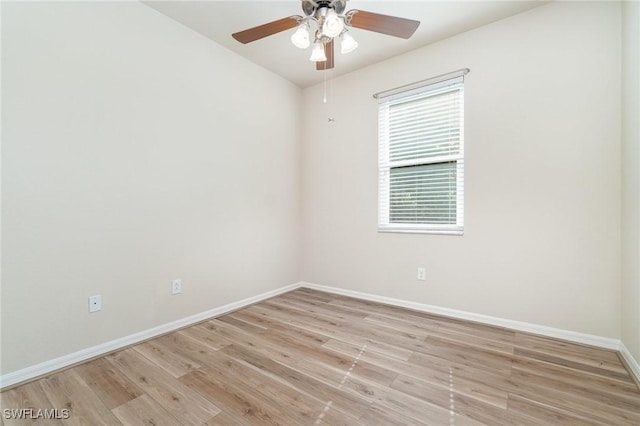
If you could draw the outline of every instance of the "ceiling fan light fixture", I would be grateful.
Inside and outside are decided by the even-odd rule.
[[[346,31],[341,34],[340,39],[341,37],[341,54],[345,54],[349,53],[353,51],[358,47],[358,42]]]
[[[316,71],[324,71],[334,68],[335,46],[335,39],[340,37],[342,54],[349,53],[357,48],[358,44],[350,34],[346,34],[348,28],[355,28],[406,39],[410,38],[420,25],[420,21],[353,9],[345,12],[346,3],[350,0],[300,0],[304,16],[296,15],[289,16],[231,34],[233,38],[239,42],[245,44],[288,30],[292,30],[290,37],[292,44],[299,48],[304,49],[311,46],[311,54],[310,61],[315,62]],[[310,33],[313,26],[314,34]],[[313,34],[314,40],[310,41]]]
[[[322,62],[327,60],[327,58],[325,54],[324,44],[320,41],[316,41],[313,46],[312,52],[311,54],[310,61],[317,62]]]
[[[324,17],[324,21],[322,24],[322,33],[324,36],[332,38],[340,35],[344,28],[344,22],[343,18],[337,15],[333,9],[329,9]]]
[[[306,49],[310,44],[309,28],[309,24],[306,22],[299,25],[294,33],[292,34],[291,39],[292,43],[297,47],[301,49]]]

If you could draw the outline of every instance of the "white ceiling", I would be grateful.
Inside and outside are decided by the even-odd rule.
[[[241,44],[231,37],[233,33],[292,15],[304,15],[299,0],[275,1],[262,0],[258,1],[142,1],[148,6],[179,22],[219,44],[302,87],[306,87],[321,82],[323,78],[321,71],[316,71],[314,62],[309,61],[310,49],[301,50],[292,45],[290,37],[294,30],[288,30],[248,44]],[[359,43],[359,47],[351,53],[343,56],[336,45],[335,69],[328,71],[332,78],[451,36],[482,26],[544,4],[544,0],[528,1],[415,1],[350,0],[345,10],[356,9],[417,20],[422,23],[410,40],[406,40],[355,28],[349,31]]]

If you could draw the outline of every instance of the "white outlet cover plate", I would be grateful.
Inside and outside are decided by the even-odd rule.
[[[426,268],[423,267],[419,267],[417,271],[417,279],[422,281],[426,280]]]
[[[174,279],[172,282],[172,293],[173,295],[181,293],[182,288],[182,284],[181,279]]]
[[[102,302],[101,295],[97,295],[89,297],[89,312],[91,313],[96,312],[101,310]]]

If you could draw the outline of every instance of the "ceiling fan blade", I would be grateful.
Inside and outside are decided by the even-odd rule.
[[[385,34],[406,39],[410,38],[414,34],[420,23],[419,21],[368,12],[353,9],[349,11],[345,14],[347,18],[346,23],[353,27],[367,30]]]
[[[284,18],[265,24],[232,34],[232,37],[238,41],[244,44],[255,41],[268,36],[296,27],[302,17],[297,15]]]
[[[316,70],[323,70],[332,69],[334,66],[334,42],[332,38],[330,41],[324,44],[325,55],[327,59],[326,61],[316,62]]]

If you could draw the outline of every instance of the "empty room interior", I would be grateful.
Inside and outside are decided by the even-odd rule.
[[[640,425],[640,3],[636,1],[262,1],[1,1],[1,247],[0,424],[157,425]]]

